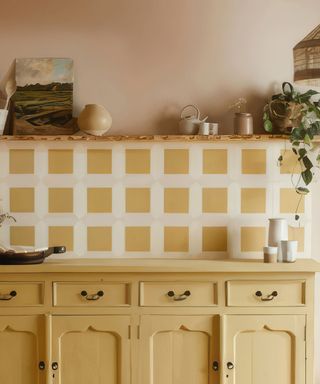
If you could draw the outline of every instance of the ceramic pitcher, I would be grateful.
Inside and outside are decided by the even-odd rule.
[[[268,220],[270,221],[269,222],[268,245],[271,246],[278,247],[278,262],[282,262],[281,241],[284,240],[288,240],[288,227],[287,220],[283,218],[272,218]]]

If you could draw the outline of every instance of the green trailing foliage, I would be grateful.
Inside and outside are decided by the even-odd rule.
[[[312,142],[315,136],[320,135],[320,101],[313,101],[314,97],[320,93],[314,90],[309,90],[304,93],[297,92],[290,83],[286,82],[282,86],[283,93],[273,95],[271,100],[279,100],[283,103],[284,109],[290,107],[289,103],[295,103],[301,107],[301,114],[299,122],[296,127],[294,121],[292,121],[293,125],[289,137],[291,144],[293,153],[297,156],[297,160],[301,167],[300,177],[295,186],[296,192],[301,195],[305,195],[309,193],[309,186],[313,180],[315,168],[320,166],[320,154],[313,156],[314,146]],[[263,118],[265,131],[269,132],[273,132],[274,126],[269,110],[269,104],[267,104],[264,110]],[[281,166],[283,159],[282,155],[278,159],[278,164]],[[300,185],[302,180],[304,185]]]

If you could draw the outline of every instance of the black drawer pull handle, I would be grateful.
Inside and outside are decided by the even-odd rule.
[[[276,291],[274,291],[270,294],[264,297],[262,292],[261,291],[257,291],[255,294],[256,296],[260,298],[261,301],[271,301],[276,297],[278,296],[278,292]]]
[[[85,299],[90,301],[94,300],[98,300],[102,297],[104,296],[104,291],[101,290],[99,291],[95,294],[88,294],[87,291],[84,290],[80,292],[81,296],[85,298]]]
[[[8,301],[12,299],[17,296],[17,292],[13,290],[14,291],[12,291],[8,294],[6,294],[0,295],[0,300]]]
[[[188,290],[187,290],[182,294],[175,294],[175,292],[174,291],[170,291],[166,294],[171,298],[173,298],[174,301],[182,301],[187,299],[191,294],[192,293]]]

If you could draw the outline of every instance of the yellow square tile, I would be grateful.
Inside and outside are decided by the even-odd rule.
[[[266,189],[264,188],[242,188],[241,193],[241,212],[244,213],[265,213],[266,211]]]
[[[73,251],[74,245],[74,240],[73,227],[69,226],[52,226],[48,228],[49,246],[65,246],[68,252]]]
[[[263,252],[263,248],[266,244],[266,229],[263,227],[242,227],[241,230],[241,251],[244,252]]]
[[[266,150],[264,149],[243,149],[242,152],[242,173],[245,174],[265,174],[266,172]]]
[[[148,149],[127,149],[126,152],[126,173],[129,174],[149,174],[150,172],[150,150]]]
[[[88,251],[98,251],[96,252],[105,251],[111,251],[112,249],[112,227],[88,227],[87,230],[87,247]]]
[[[34,150],[32,149],[10,149],[9,162],[9,170],[10,174],[33,174],[34,172]]]
[[[73,188],[49,188],[48,193],[49,194],[48,199],[48,212],[51,213],[72,213],[73,211]]]
[[[167,252],[188,252],[189,250],[189,227],[164,227],[164,251]]]
[[[17,226],[15,227],[10,227],[10,242],[11,246],[29,246],[34,247],[35,245],[35,228],[32,226]]]
[[[64,150],[60,149],[58,150],[49,150],[48,153],[48,173],[51,174],[72,174],[73,172],[73,150]]]
[[[111,213],[112,211],[112,188],[88,188],[87,191],[87,211],[90,213]]]
[[[87,173],[90,174],[111,174],[112,172],[112,150],[94,149],[88,149],[87,154]]]
[[[125,248],[127,252],[149,252],[150,250],[150,227],[126,227],[125,232]]]
[[[228,232],[227,227],[203,227],[202,232],[202,250],[205,252],[226,252],[228,247]]]
[[[164,152],[164,173],[167,174],[188,174],[189,172],[189,150],[187,149],[165,149]]]
[[[294,154],[292,150],[281,150],[281,154],[283,158],[282,164],[280,167],[280,173],[283,174],[298,174],[301,172],[301,168],[300,164],[298,160],[298,156]]]
[[[228,170],[228,151],[225,149],[207,149],[203,150],[203,173],[206,174],[227,174]]]
[[[189,211],[189,189],[187,188],[165,188],[164,191],[164,212],[167,213],[188,213]]]
[[[13,212],[22,212],[26,213],[30,212],[34,212],[35,200],[34,188],[10,188],[10,211]]]
[[[294,240],[298,241],[298,252],[304,252],[305,244],[305,231],[303,227],[293,227],[289,226],[288,237],[289,240]]]
[[[295,213],[297,210],[297,213],[304,213],[304,196],[299,194],[292,188],[284,188],[280,189],[280,213]],[[298,206],[299,203],[299,207]]]
[[[150,212],[150,189],[148,188],[127,188],[126,191],[126,212],[129,213],[146,213]]]
[[[227,213],[228,211],[228,189],[226,188],[203,188],[202,193],[202,211],[205,213]]]

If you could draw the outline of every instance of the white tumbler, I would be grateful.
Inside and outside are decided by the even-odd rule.
[[[270,221],[269,222],[268,245],[271,246],[278,247],[278,262],[282,262],[281,241],[284,240],[288,240],[288,227],[287,220],[283,218],[272,218],[268,220]]]

